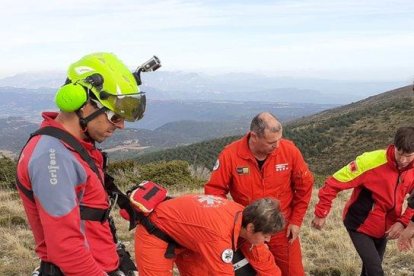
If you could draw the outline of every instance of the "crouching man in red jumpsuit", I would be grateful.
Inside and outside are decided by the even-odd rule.
[[[279,208],[279,204],[277,200],[266,198],[254,202],[246,207],[232,201],[210,195],[187,195],[165,201],[159,204],[151,214],[149,218],[153,224],[178,244],[173,258],[168,258],[164,256],[168,247],[168,243],[154,235],[150,234],[143,225],[138,225],[135,236],[135,249],[136,261],[140,276],[168,276],[173,275],[173,264],[176,263],[181,276],[191,275],[195,276],[220,275],[235,275],[232,261],[234,252],[239,248],[259,276],[278,276],[282,274],[276,265],[273,257],[264,242],[269,240],[272,234],[283,229],[284,225],[284,220]]]

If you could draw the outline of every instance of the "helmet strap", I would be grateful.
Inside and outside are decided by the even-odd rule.
[[[103,107],[98,110],[94,112],[85,118],[81,117],[81,115],[77,112],[79,119],[80,124],[82,129],[86,129],[87,128],[87,124],[91,121],[98,116],[102,114],[107,110],[105,109],[107,108]]]

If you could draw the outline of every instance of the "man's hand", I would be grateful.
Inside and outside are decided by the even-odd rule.
[[[311,223],[311,226],[316,229],[320,230],[324,227],[326,220],[326,218],[322,218],[315,216]]]
[[[387,236],[388,239],[395,239],[399,238],[400,235],[404,229],[404,225],[402,223],[398,222],[396,222],[385,232]]]
[[[291,243],[291,245],[298,236],[299,236],[300,228],[299,226],[293,224],[289,224],[287,228],[287,231],[286,236],[289,240],[289,243]]]
[[[397,246],[400,251],[407,251],[413,248],[414,244],[413,240],[414,234],[414,223],[412,222],[410,222],[408,226],[402,232],[399,237],[397,242]]]

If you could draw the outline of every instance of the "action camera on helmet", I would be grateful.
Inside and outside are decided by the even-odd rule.
[[[154,56],[146,62],[139,66],[133,74],[136,80],[138,85],[141,85],[142,83],[141,77],[140,74],[142,72],[150,72],[155,71],[161,67],[161,63],[158,57],[156,56]]]
[[[140,66],[143,69],[140,71],[144,72],[148,72],[155,71],[162,66],[161,65],[159,58],[155,56],[154,56],[146,62]]]

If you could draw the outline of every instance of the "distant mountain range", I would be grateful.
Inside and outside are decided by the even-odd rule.
[[[391,82],[379,82],[345,81],[314,79],[286,78],[253,74],[236,73],[217,75],[209,75],[198,73],[174,72],[163,71],[161,70],[150,73],[143,73],[142,77],[143,81],[142,90],[147,92],[147,97],[152,100],[186,100],[209,101],[249,101],[303,103],[334,104],[338,105],[353,102],[405,84],[399,81]],[[65,71],[59,72],[29,73],[18,74],[14,76],[0,79],[0,87],[12,87],[36,89],[41,88],[51,88],[55,89],[64,83],[65,77]]]
[[[186,145],[208,139],[239,134],[246,132],[251,117],[264,110],[270,111],[276,114],[281,120],[286,121],[316,113],[331,107],[333,105],[311,104],[247,102],[235,102],[181,101],[173,100],[157,101],[149,100],[144,119],[133,123],[127,123],[127,129],[115,132],[114,136],[100,146],[106,148],[117,149],[123,151],[132,149],[136,151],[151,150],[182,145]],[[31,89],[7,87],[0,87],[0,95],[2,99],[2,108],[0,112],[0,150],[17,153],[27,139],[29,134],[37,128],[41,120],[41,112],[45,110],[52,111],[58,110],[54,104],[54,89]]]
[[[374,88],[394,85],[391,83],[366,83],[338,82],[318,80],[294,80],[242,74],[231,74],[214,77],[195,73],[169,72],[157,72],[143,74],[144,84],[141,88],[146,91],[149,99],[144,119],[134,123],[127,123],[127,129],[118,132],[101,146],[112,151],[114,156],[118,153],[132,155],[164,148],[181,146],[211,139],[233,135],[241,135],[247,131],[252,116],[262,111],[269,111],[276,114],[284,123],[311,115],[336,106],[324,102],[336,102],[347,101],[373,93]],[[29,74],[21,74],[0,80],[0,93],[3,107],[0,111],[0,150],[6,150],[17,153],[26,140],[29,133],[35,130],[41,120],[40,113],[45,110],[56,110],[53,100],[56,88],[64,79],[64,73],[49,73],[43,75]],[[297,88],[307,85],[309,89]],[[338,116],[333,122],[342,120]],[[315,145],[321,142],[315,140]],[[343,93],[346,89],[350,93]]]
[[[144,118],[137,122],[131,123],[127,123],[127,127],[131,128],[148,129],[153,130],[165,124],[173,122],[185,120],[202,121],[233,121],[243,119],[247,119],[253,115],[261,111],[266,110],[273,112],[279,116],[281,120],[285,121],[315,113],[332,107],[335,105],[321,104],[279,103],[271,102],[248,102],[214,101],[216,102],[189,100],[148,100],[147,107]],[[0,94],[2,98],[2,109],[0,109],[0,117],[17,116],[24,118],[29,121],[38,123],[41,119],[40,113],[45,110],[53,111],[57,109],[54,103],[54,97],[55,89],[34,89],[7,87],[0,87]]]
[[[370,97],[355,103],[331,109],[287,123],[284,132],[286,137],[293,140],[302,151],[313,171],[324,175],[331,174],[364,152],[387,147],[392,142],[396,129],[401,126],[412,126],[414,121],[414,97],[413,86],[406,86],[401,88]],[[200,165],[211,169],[218,154],[224,146],[241,136],[232,136],[161,151],[135,156],[131,155],[127,156],[143,163],[162,160],[166,161],[178,159],[185,160],[191,164]]]

